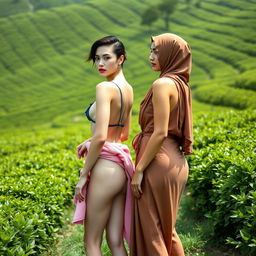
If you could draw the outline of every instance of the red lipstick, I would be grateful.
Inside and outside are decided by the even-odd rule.
[[[156,64],[151,62],[152,67],[153,66],[156,66]]]
[[[107,70],[103,69],[99,69],[100,74],[101,73],[103,73]]]

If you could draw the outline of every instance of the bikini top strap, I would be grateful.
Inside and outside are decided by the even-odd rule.
[[[121,125],[122,114],[124,113],[122,113],[123,107],[123,97],[121,89],[118,85],[118,84],[112,81],[118,88],[120,93],[121,104],[120,115],[118,123],[118,125]]]

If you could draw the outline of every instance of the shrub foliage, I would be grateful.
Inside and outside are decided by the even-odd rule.
[[[68,134],[63,131],[49,131],[37,135],[29,134],[22,136],[6,136],[1,139],[1,148],[0,173],[1,177],[0,184],[0,255],[13,256],[37,255],[46,248],[49,243],[55,239],[58,228],[62,226],[63,222],[63,214],[64,210],[72,201],[74,185],[78,177],[79,163],[76,159],[74,149],[78,142],[70,133]]]
[[[220,238],[228,243],[240,248],[248,254],[256,252],[256,194],[255,190],[256,186],[256,160],[255,156],[256,150],[255,133],[256,110],[253,111],[229,112],[217,115],[202,115],[195,123],[195,153],[189,158],[191,175],[190,173],[189,187],[199,213],[209,218],[213,228],[213,236]]]

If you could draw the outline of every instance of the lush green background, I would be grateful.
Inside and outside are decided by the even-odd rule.
[[[160,20],[150,27],[140,25],[140,14],[153,0],[140,1],[136,0],[127,1],[119,0],[114,1],[96,0],[71,5],[15,15],[0,19],[0,70],[1,74],[0,83],[0,127],[4,129],[29,127],[47,123],[51,125],[57,119],[63,118],[61,126],[73,119],[80,119],[83,108],[94,98],[94,86],[100,79],[90,63],[85,63],[84,58],[88,53],[89,47],[95,39],[110,34],[115,34],[123,41],[127,48],[128,60],[124,68],[127,79],[134,86],[135,98],[134,113],[138,112],[140,100],[157,74],[151,72],[148,60],[150,40],[150,35],[155,35],[163,32],[164,23]],[[256,98],[254,72],[256,68],[255,31],[255,4],[251,1],[228,1],[206,0],[198,7],[192,2],[189,6],[181,1],[171,19],[170,31],[179,34],[189,42],[192,48],[193,58],[193,68],[191,80],[191,85],[193,89],[194,111],[212,110],[212,105],[232,107],[242,109],[255,106]]]
[[[29,255],[43,250],[63,223],[63,211],[71,202],[73,188],[77,178],[77,172],[82,163],[75,159],[74,150],[75,146],[89,135],[89,125],[83,117],[84,107],[94,99],[96,83],[101,81],[92,65],[84,61],[92,42],[100,37],[111,34],[117,35],[127,46],[128,59],[124,66],[125,75],[134,88],[135,99],[131,137],[126,144],[130,145],[131,139],[139,130],[137,119],[140,101],[158,74],[152,72],[148,61],[150,36],[164,32],[164,22],[159,20],[150,27],[140,25],[140,15],[147,6],[157,1],[149,0],[118,0],[114,1],[98,0],[56,0],[52,1],[14,0],[0,0],[0,7],[0,117],[1,145],[0,218],[0,252],[5,255]],[[255,169],[253,159],[255,147],[255,125],[256,79],[255,75],[256,67],[256,0],[221,0],[190,1],[180,0],[176,10],[170,19],[170,32],[176,33],[185,38],[191,45],[193,57],[193,67],[190,85],[192,89],[196,153],[190,158],[191,174],[188,188],[195,199],[194,207],[198,209],[198,216],[206,215],[212,223],[212,236],[217,234],[221,243],[227,242],[241,248],[247,254],[252,252],[256,248],[255,227]],[[223,225],[228,232],[221,232]],[[226,207],[226,201],[230,201],[230,206]]]

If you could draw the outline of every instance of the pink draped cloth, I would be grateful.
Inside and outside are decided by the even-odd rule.
[[[125,144],[118,143],[105,142],[101,151],[99,158],[100,158],[112,161],[120,165],[124,169],[127,179],[126,199],[125,201],[124,224],[124,230],[123,235],[129,246],[130,242],[131,218],[131,202],[132,198],[131,187],[131,181],[134,171],[134,165],[131,158],[129,149]],[[73,200],[76,205],[75,213],[73,219],[73,224],[83,224],[85,218],[86,212],[86,194],[87,190],[90,180],[90,175],[89,175],[86,183],[82,190],[85,200],[80,202],[76,199]],[[86,143],[87,153],[90,146],[90,140]]]

